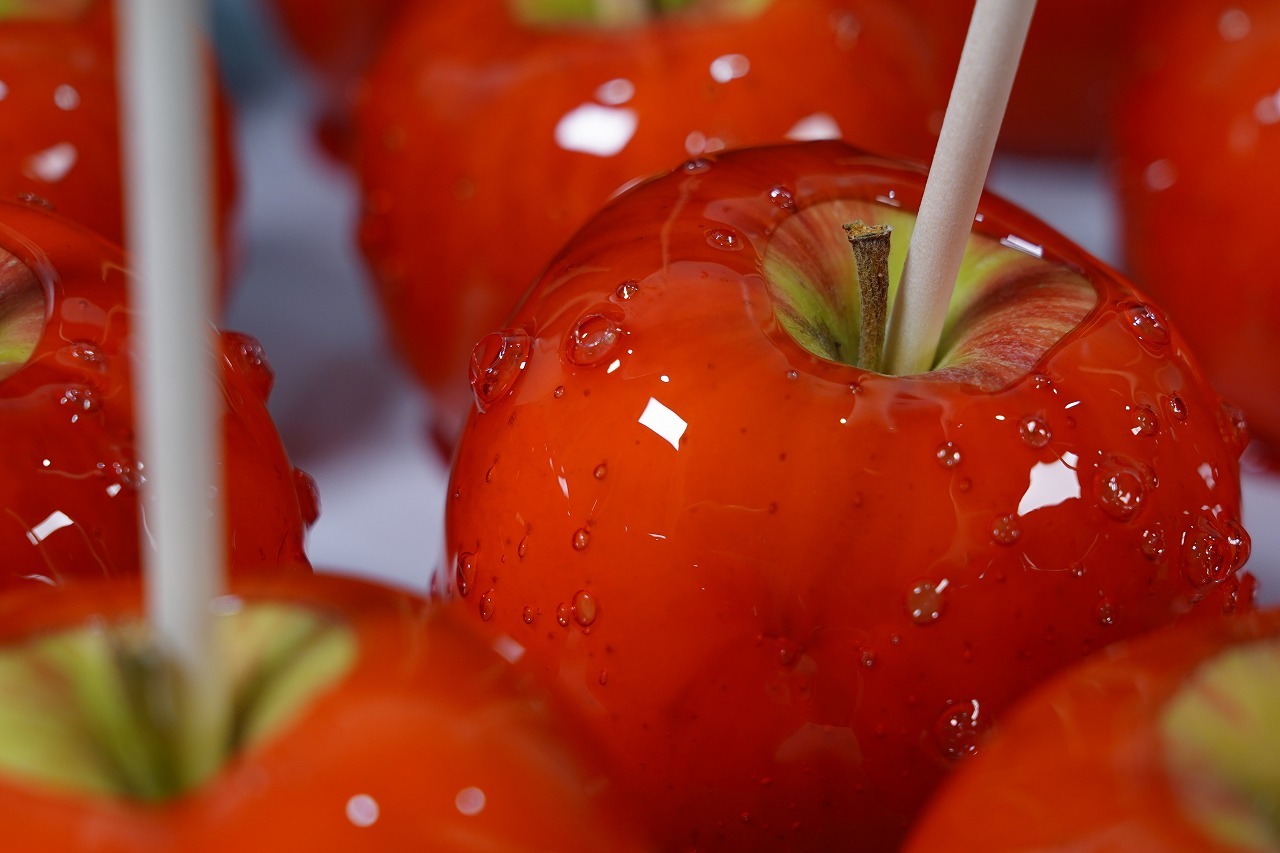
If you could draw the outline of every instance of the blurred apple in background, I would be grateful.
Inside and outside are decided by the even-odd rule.
[[[1244,412],[1251,432],[1274,455],[1280,447],[1280,263],[1280,6],[1269,0],[1174,0],[1138,8],[1132,56],[1116,108],[1112,168],[1120,205],[1124,261],[1136,279],[1163,303],[1186,334],[1219,390]]]
[[[136,574],[140,552],[139,512],[147,512],[139,491],[148,474],[136,444],[130,311],[127,302],[128,262],[122,250],[86,228],[32,204],[0,203],[0,444],[5,450],[0,456],[0,588],[33,583],[59,585],[97,577]],[[305,566],[304,534],[319,512],[313,482],[291,463],[265,405],[274,379],[260,344],[248,336],[225,331],[219,336],[223,459],[219,497],[226,502],[229,553],[242,571],[283,571]],[[165,283],[180,288],[186,281]]]
[[[24,199],[47,206],[101,234],[115,245],[124,244],[124,225],[116,69],[111,0],[20,0],[0,6],[0,163],[0,195],[6,202]],[[225,268],[234,265],[234,249],[228,246],[236,207],[238,177],[228,110],[219,87],[215,128],[217,223]],[[210,86],[217,86],[211,57]]]
[[[469,400],[466,363],[477,340],[495,328],[562,244],[617,189],[691,158],[726,148],[791,139],[842,137],[873,151],[925,162],[931,157],[945,96],[918,23],[890,0],[744,0],[668,3],[643,21],[601,21],[601,11],[536,0],[477,0],[465,3],[424,3],[408,8],[361,90],[357,115],[356,165],[363,199],[361,242],[395,348],[431,391],[438,410],[437,434],[450,444]]]
[[[1134,8],[1147,4],[1158,12],[1166,5],[1145,0],[1038,0],[998,143],[1003,150],[1037,155],[1091,157],[1100,153],[1105,145],[1117,78],[1132,52],[1125,20]],[[973,0],[896,0],[924,25],[950,87],[973,8]]]

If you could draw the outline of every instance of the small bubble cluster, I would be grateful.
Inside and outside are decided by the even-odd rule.
[[[1013,545],[1020,539],[1021,531],[1017,516],[1012,514],[997,516],[992,525],[992,536],[995,542],[1002,545]]]
[[[945,583],[935,585],[931,582],[925,581],[916,584],[908,591],[906,604],[907,614],[914,624],[922,626],[931,625],[941,617],[944,606],[944,595]]]
[[[977,753],[980,741],[986,722],[978,701],[971,700],[951,703],[934,722],[933,731],[934,741],[941,754],[946,758],[955,761],[965,759]]]
[[[728,251],[738,251],[744,248],[744,242],[735,230],[725,227],[707,230],[705,236],[707,243],[715,248]]]
[[[468,596],[472,589],[475,577],[476,563],[474,553],[463,552],[458,555],[455,566],[455,586],[462,597]]]
[[[596,309],[585,314],[579,319],[570,333],[566,342],[565,353],[569,361],[580,367],[593,367],[611,359],[622,343],[624,335],[620,317],[616,315],[616,309]]]
[[[1046,422],[1039,415],[1030,415],[1023,418],[1019,424],[1019,437],[1027,446],[1038,449],[1046,446],[1052,438],[1052,434]]]
[[[1249,536],[1238,522],[1227,518],[1221,525],[1211,514],[1202,514],[1183,531],[1180,544],[1181,566],[1185,578],[1197,589],[1203,589],[1221,583],[1229,578],[1247,561],[1251,547]]]
[[[1122,317],[1126,327],[1147,350],[1157,354],[1169,347],[1171,335],[1167,321],[1157,309],[1144,303],[1130,303],[1122,309]]]
[[[938,462],[943,467],[948,469],[955,468],[962,460],[962,456],[960,450],[955,443],[948,441],[940,445],[937,449],[935,454]]]
[[[470,367],[470,381],[478,411],[484,412],[510,393],[521,376],[528,357],[531,344],[529,335],[519,330],[508,330],[488,334],[473,349]]]

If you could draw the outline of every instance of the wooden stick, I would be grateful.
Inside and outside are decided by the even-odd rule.
[[[175,688],[184,742],[178,746],[184,776],[202,777],[220,747],[228,702],[214,643],[210,601],[223,591],[225,564],[221,482],[219,478],[220,414],[213,332],[214,264],[210,127],[211,104],[202,32],[207,10],[204,0],[119,0],[117,14],[128,230],[135,274],[129,296],[137,313],[135,379],[146,480],[142,534],[155,548],[143,548],[148,620],[156,642],[177,668]]]
[[[1035,0],[977,0],[955,79],[891,316],[885,358],[887,372],[902,375],[924,372],[932,367],[963,254],[971,229],[1035,5]]]

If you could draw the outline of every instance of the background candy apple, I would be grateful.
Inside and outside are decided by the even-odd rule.
[[[1212,624],[1163,632],[1109,650],[1041,687],[1009,714],[983,748],[983,755],[951,778],[914,832],[906,850],[1079,850],[1248,851],[1275,849],[1280,788],[1275,758],[1280,742],[1280,612],[1270,611]]]
[[[166,729],[130,700],[157,684],[137,635],[140,604],[137,584],[86,585],[60,595],[30,594],[0,598],[0,678],[6,694],[0,743],[0,807],[10,844],[22,849],[181,850],[636,850],[645,848],[599,777],[590,754],[577,749],[550,701],[510,669],[498,650],[476,642],[409,594],[342,577],[318,576],[240,580],[230,596],[215,602],[233,690],[234,746],[213,778],[182,784],[170,737],[182,721]]]
[[[95,230],[114,243],[123,244],[124,236],[114,41],[111,0],[68,0],[52,4],[34,3],[6,4],[0,11],[0,121],[0,197],[5,200],[32,199],[56,209],[60,213]],[[225,245],[235,206],[236,176],[227,111],[220,100],[216,141],[219,244]]]
[[[361,240],[394,345],[436,396],[443,434],[451,440],[467,400],[466,363],[475,341],[495,327],[560,245],[622,184],[667,169],[684,157],[746,144],[841,135],[873,150],[926,161],[931,154],[945,98],[917,27],[894,3],[877,0],[788,0],[781,2],[693,3],[643,24],[608,26],[575,20],[528,22],[526,17],[553,4],[485,0],[463,4],[424,3],[407,10],[384,54],[373,67],[358,103],[356,161],[364,200]]]
[[[139,559],[138,486],[146,478],[146,461],[137,457],[130,378],[129,312],[126,306],[127,263],[122,251],[98,236],[37,206],[0,203],[0,445],[0,504],[6,509],[0,519],[1,588],[25,582],[56,584],[89,577],[136,573]],[[248,570],[302,566],[304,530],[316,519],[317,507],[312,480],[291,465],[265,406],[273,378],[259,343],[247,336],[224,331],[221,335],[224,454],[224,496],[228,514],[228,546],[236,565]]]
[[[1247,414],[1251,434],[1274,446],[1280,442],[1280,397],[1276,378],[1280,371],[1280,348],[1273,337],[1280,324],[1280,291],[1274,284],[1280,264],[1280,246],[1274,238],[1275,200],[1280,191],[1280,7],[1270,2],[1201,3],[1189,1],[1155,5],[1139,19],[1141,37],[1116,110],[1113,168],[1123,228],[1125,261],[1134,277],[1158,297],[1185,331],[1217,387]]]
[[[1135,7],[1145,6],[1158,15],[1165,5],[1144,0],[1039,0],[1000,134],[1000,146],[1006,150],[1052,156],[1092,156],[1101,153],[1106,143],[1117,79],[1133,51],[1127,18]],[[939,63],[948,86],[953,78],[974,4],[957,0],[899,0],[928,31],[931,47],[941,59]]]
[[[289,46],[299,54],[322,88],[322,104],[318,130],[320,139],[331,153],[343,157],[350,153],[351,113],[357,82],[384,42],[402,9],[412,4],[406,0],[269,0],[274,22],[285,32]]]
[[[857,281],[842,223],[859,220],[893,226],[891,266],[896,282],[923,182],[921,174],[835,142],[704,156],[617,199],[575,236],[502,328],[481,341],[472,360],[477,404],[458,446],[447,501],[445,569],[434,579],[438,590],[496,639],[522,648],[521,665],[558,686],[644,799],[670,848],[779,849],[892,849],[933,784],[975,749],[980,733],[1029,686],[1109,642],[1197,613],[1213,618],[1249,602],[1236,577],[1250,546],[1239,522],[1238,425],[1188,357],[1180,336],[1129,283],[1027,215],[991,197],[983,200],[936,369],[911,377],[879,375],[843,362],[857,349],[856,301],[844,291]]]

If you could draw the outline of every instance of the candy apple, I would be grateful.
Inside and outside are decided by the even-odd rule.
[[[121,167],[112,5],[108,0],[21,0],[0,5],[0,125],[0,198],[6,201],[26,199],[42,203],[93,229],[117,245],[124,242]],[[235,203],[235,169],[225,105],[219,102],[216,143],[219,242],[225,244]]]
[[[136,451],[131,382],[130,314],[126,306],[127,261],[122,251],[92,232],[36,206],[0,202],[0,444],[6,449],[0,456],[0,589],[33,582],[55,585],[87,577],[135,573],[139,561],[138,488],[147,472]],[[312,480],[291,465],[265,405],[273,377],[259,343],[247,336],[223,331],[219,340],[221,359],[224,497],[228,514],[228,545],[235,564],[247,569],[295,568],[302,563],[304,530],[316,519],[317,507]]]
[[[1181,2],[1154,5],[1139,21],[1142,39],[1119,97],[1115,126],[1113,171],[1120,205],[1126,265],[1136,280],[1158,297],[1186,333],[1214,383],[1246,414],[1252,435],[1273,446],[1280,444],[1280,395],[1276,394],[1280,352],[1273,335],[1280,326],[1280,293],[1273,282],[1280,265],[1280,246],[1273,236],[1280,183],[1280,6],[1263,0],[1225,3]],[[1210,239],[1188,238],[1191,222],[1212,228]],[[1186,130],[1191,115],[1196,129]]]
[[[402,9],[411,4],[406,0],[270,0],[271,11],[287,40],[316,77],[322,88],[323,103],[319,131],[320,138],[330,152],[345,157],[350,144],[350,112],[357,82],[384,42]]]
[[[1039,0],[1001,130],[1000,148],[1027,153],[1063,156],[1096,156],[1105,146],[1117,79],[1133,51],[1127,18],[1135,7],[1146,6],[1157,12],[1166,6],[1149,0]],[[899,0],[927,29],[932,47],[938,53],[948,87],[955,72],[974,3],[957,0]]]
[[[701,157],[614,200],[558,255],[504,326],[480,341],[471,360],[476,402],[456,451],[447,500],[446,557],[432,588],[498,641],[522,648],[521,665],[559,688],[643,803],[671,849],[893,849],[932,786],[975,749],[981,732],[1031,685],[1108,643],[1183,618],[1217,618],[1250,602],[1237,577],[1250,545],[1239,523],[1238,423],[1203,378],[1164,316],[1121,277],[1025,213],[993,197],[982,200],[935,367],[919,376],[883,375],[850,363],[860,348],[858,274],[842,224],[891,225],[888,273],[897,282],[923,184],[921,172],[835,142],[812,142]]]
[[[145,698],[165,695],[164,674],[139,638],[137,584],[90,584],[58,595],[28,593],[0,600],[0,679],[6,698],[0,714],[0,810],[9,846],[34,850],[413,850],[487,851],[643,849],[610,804],[611,792],[593,768],[590,752],[577,749],[548,699],[515,673],[500,653],[429,611],[422,599],[355,579],[309,575],[242,580],[216,605],[232,690],[233,728],[220,765],[210,778],[187,778],[174,743],[186,717],[148,713]]]
[[[621,184],[665,170],[684,157],[728,147],[818,136],[843,136],[873,150],[925,161],[931,156],[944,99],[915,23],[891,2],[879,0],[746,0],[649,4],[676,8],[645,22],[614,26],[573,19],[560,3],[480,0],[468,3],[424,3],[407,10],[391,43],[372,70],[358,105],[356,166],[365,196],[361,240],[395,346],[433,393],[442,412],[441,431],[452,440],[467,402],[466,363],[476,339],[492,330],[557,249]]]
[[[983,755],[951,778],[914,832],[907,851],[959,850],[1002,851],[1157,850],[1175,853],[1276,850],[1280,842],[1280,658],[1280,611],[1267,611],[1213,624],[1165,631],[1114,648],[1042,686],[1010,713],[984,746]]]

